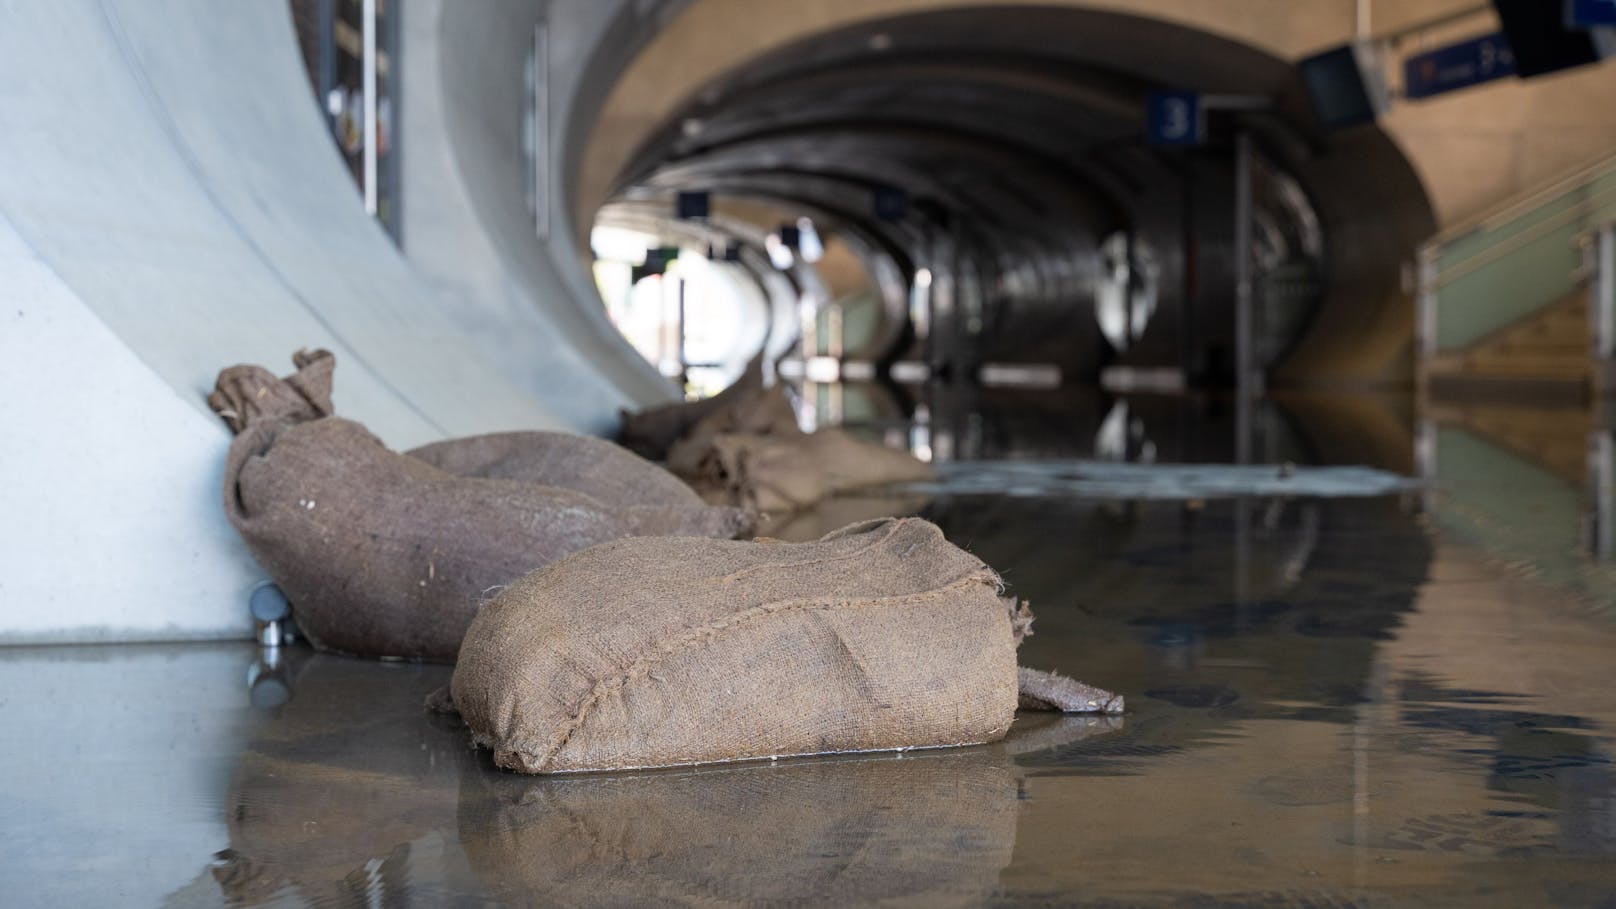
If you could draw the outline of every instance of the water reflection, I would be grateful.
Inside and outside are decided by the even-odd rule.
[[[1131,697],[1126,725],[1026,715],[1005,744],[971,749],[544,779],[501,773],[466,745],[463,729],[420,712],[420,700],[447,677],[444,667],[392,666],[290,650],[278,671],[289,698],[262,706],[257,734],[241,758],[225,803],[230,839],[179,904],[434,905],[467,897],[511,903],[593,905],[883,902],[898,905],[1227,905],[1398,904],[1597,905],[1616,892],[1616,695],[1608,682],[1616,629],[1566,612],[1539,588],[1497,581],[1484,561],[1444,543],[1398,500],[1289,502],[1277,515],[1225,501],[1190,510],[1158,504],[1118,512],[1099,502],[943,499],[926,506],[952,535],[998,566],[1040,610],[1028,661],[1103,680]],[[1243,563],[1232,555],[1241,522],[1251,531]]]
[[[771,535],[803,540],[866,515],[918,510],[997,569],[1039,613],[1026,661],[1101,683],[1129,697],[1126,725],[1024,716],[1006,744],[959,750],[540,780],[501,773],[467,746],[463,729],[421,712],[420,700],[448,677],[444,667],[391,666],[288,650],[282,663],[256,675],[254,737],[239,759],[223,807],[230,838],[173,905],[431,905],[466,902],[596,905],[886,902],[895,905],[1305,906],[1310,905],[1609,905],[1616,894],[1616,676],[1616,623],[1598,601],[1598,570],[1576,552],[1583,495],[1570,480],[1455,424],[1434,429],[1438,485],[1430,497],[1132,502],[942,494],[914,499],[878,492],[834,501],[768,528]],[[1114,402],[1061,392],[989,408],[983,391],[960,412],[928,391],[930,444],[944,434],[953,457],[1088,457]],[[1407,413],[1367,401],[1320,399],[1277,402],[1269,419],[1271,450],[1299,463],[1358,463],[1407,472],[1416,449]],[[1221,460],[1227,419],[1212,403],[1130,399],[1121,435],[1125,452],[1155,451],[1160,461]],[[908,434],[902,412],[867,424],[868,432]]]
[[[982,747],[542,779],[501,772],[470,747],[457,723],[422,712],[423,696],[447,678],[443,666],[393,666],[295,650],[287,653],[282,672],[291,696],[268,715],[240,762],[226,801],[230,840],[203,875],[229,905],[434,905],[459,893],[518,903],[617,906],[673,903],[683,905],[791,900],[836,904],[859,899],[926,905],[978,905],[993,892],[1013,853],[1025,774],[1018,762],[1077,742],[1120,733],[1122,718],[1023,715],[1006,741]],[[195,905],[206,891],[193,885],[170,904]]]
[[[295,647],[283,653],[275,675],[287,693],[284,702],[259,708],[266,717],[239,762],[225,803],[230,843],[217,854],[209,872],[228,904],[250,906],[290,897],[307,905],[399,904],[394,898],[413,889],[412,881],[443,874],[443,867],[422,866],[422,839],[453,832],[460,768],[476,764],[461,730],[422,710],[425,694],[448,679],[447,667],[389,664],[317,654]]]
[[[541,781],[481,772],[463,777],[460,832],[472,865],[491,896],[533,903],[589,906],[794,904],[839,905],[866,903],[925,906],[977,906],[992,896],[1015,848],[1023,775],[1014,758],[1121,729],[1120,718],[1024,717],[1004,744],[972,748],[639,774],[602,775]]]

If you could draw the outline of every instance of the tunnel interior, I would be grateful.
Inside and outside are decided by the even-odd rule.
[[[786,277],[801,315],[784,326],[754,306],[774,355],[800,337],[802,355],[870,362],[877,373],[895,363],[922,364],[930,377],[973,380],[1001,365],[1033,366],[1069,385],[1098,385],[1106,375],[1138,375],[1179,388],[1222,387],[1234,382],[1238,142],[1249,141],[1255,363],[1274,384],[1403,384],[1411,374],[1411,303],[1399,277],[1405,257],[1434,224],[1418,178],[1394,143],[1374,123],[1329,133],[1316,121],[1296,65],[1236,41],[1153,19],[1086,9],[1029,6],[951,9],[897,16],[824,32],[769,51],[698,89],[634,154],[595,224],[634,228],[663,243],[724,261],[730,277],[754,285],[761,301]],[[1190,89],[1207,96],[1206,143],[1194,148],[1159,147],[1147,141],[1147,97],[1165,89]],[[839,265],[817,269],[818,250],[771,261],[770,245],[799,238],[809,224]],[[680,218],[679,194],[711,194],[708,217]],[[751,351],[735,350],[724,372],[734,375]]]

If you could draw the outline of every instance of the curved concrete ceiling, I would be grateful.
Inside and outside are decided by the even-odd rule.
[[[1352,4],[1318,4],[1299,16],[1293,0],[1053,0],[1034,8],[1019,0],[820,0],[812,4],[770,4],[765,12],[747,0],[697,0],[673,18],[622,73],[603,102],[578,171],[574,223],[585,231],[593,213],[614,191],[637,149],[644,145],[669,114],[729,73],[793,44],[816,36],[889,18],[940,11],[980,9],[994,13],[993,33],[1014,33],[1031,48],[1049,45],[1051,37],[1016,23],[1031,10],[1110,11],[1180,26],[1185,30],[1234,41],[1285,61],[1344,39],[1353,32]],[[1162,79],[1171,81],[1175,64],[1171,46],[1114,45],[1107,55],[1131,56],[1147,64],[1163,67]],[[1412,0],[1418,6],[1439,5],[1453,0]],[[1015,49],[1014,40],[998,44]]]
[[[1352,319],[1320,318],[1329,337],[1300,339],[1309,365],[1379,379],[1406,373],[1408,299],[1395,284],[1399,257],[1432,229],[1418,181],[1391,143],[1372,127],[1326,138],[1314,122],[1294,66],[1264,51],[1203,31],[1138,16],[1068,7],[991,4],[862,21],[775,49],[698,87],[653,130],[614,182],[626,198],[692,188],[797,201],[893,239],[913,264],[929,266],[940,250],[987,271],[990,285],[978,358],[1056,362],[1078,377],[1095,375],[1104,357],[1091,307],[1100,240],[1117,229],[1130,229],[1160,252],[1161,281],[1168,297],[1196,293],[1191,284],[1228,280],[1225,223],[1197,238],[1212,260],[1191,271],[1179,217],[1188,170],[1206,166],[1144,145],[1144,99],[1155,88],[1189,86],[1204,92],[1270,98],[1270,109],[1214,120],[1212,179],[1229,181],[1226,153],[1217,150],[1237,126],[1257,135],[1271,158],[1301,181],[1339,245],[1324,304],[1351,307]],[[902,188],[916,212],[901,230],[874,216],[869,194],[878,185]],[[1163,317],[1141,347],[1176,351],[1189,314]],[[1226,320],[1226,299],[1195,300],[1203,336]],[[1370,191],[1335,162],[1351,160],[1371,168],[1381,189]],[[1373,223],[1379,242],[1355,226]],[[1274,342],[1284,348],[1299,342],[1292,334]],[[1228,210],[1232,196],[1212,203]]]

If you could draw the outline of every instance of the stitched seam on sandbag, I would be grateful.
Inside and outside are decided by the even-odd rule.
[[[720,583],[727,583],[752,572],[768,569],[772,570],[791,569],[823,564],[856,558],[887,542],[904,527],[915,522],[911,519],[903,518],[894,521],[887,533],[863,546],[842,555],[821,557],[793,563],[772,563],[756,565],[733,572],[718,579]]]
[[[943,596],[974,584],[982,584],[996,589],[1003,583],[997,574],[984,565],[967,575],[941,587],[922,592],[891,597],[856,600],[790,600],[761,604],[722,619],[688,629],[675,641],[658,646],[643,654],[616,676],[598,681],[573,716],[567,719],[534,765],[540,772],[556,758],[569,742],[571,737],[588,719],[592,710],[609,691],[623,689],[631,681],[645,674],[662,661],[703,645],[711,644],[722,632],[769,617],[807,610],[834,611],[853,608],[909,604]],[[507,750],[533,752],[506,745]]]

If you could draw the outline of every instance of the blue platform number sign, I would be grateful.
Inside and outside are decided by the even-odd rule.
[[[1503,33],[1492,33],[1407,58],[1404,69],[1406,97],[1414,99],[1424,98],[1514,75],[1517,70],[1510,44]]]
[[[1199,93],[1191,91],[1154,91],[1147,97],[1147,137],[1150,144],[1156,146],[1193,146],[1201,144],[1205,138],[1204,111]]]
[[[1568,0],[1568,25],[1575,29],[1586,29],[1598,27],[1616,26],[1616,0]]]

